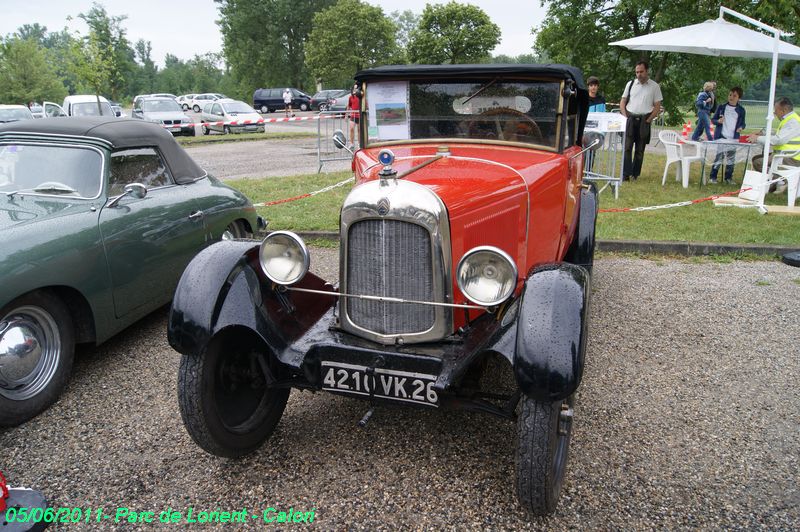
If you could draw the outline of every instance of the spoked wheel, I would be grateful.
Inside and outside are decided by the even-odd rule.
[[[555,510],[560,494],[565,474],[572,427],[574,395],[564,401],[548,402],[537,401],[524,396],[520,403],[517,431],[516,477],[517,494],[521,505],[533,515],[547,515]]]
[[[225,231],[222,236],[222,240],[226,240],[243,239],[252,238],[252,233],[248,231],[248,230],[243,221],[237,220],[230,223],[227,227]]]
[[[273,357],[257,350],[245,340],[232,334],[224,335],[214,338],[203,353],[195,356],[183,356],[179,372],[178,385],[179,405],[183,421],[190,435],[199,446],[211,454],[226,457],[239,457],[254,451],[263,444],[273,432],[281,417],[289,397],[289,389],[272,388],[267,384],[274,380],[277,365]]]
[[[205,123],[201,123],[201,128],[203,135],[208,135],[210,134],[210,130],[209,126]]]
[[[17,299],[0,311],[0,427],[17,425],[37,415],[58,399],[65,387],[71,370],[74,354],[74,335],[71,317],[59,299],[47,293],[30,293]]]

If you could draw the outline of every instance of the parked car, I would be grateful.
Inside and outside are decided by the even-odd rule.
[[[326,391],[369,401],[362,424],[366,424],[376,403],[478,411],[516,422],[516,492],[521,505],[536,515],[554,511],[565,473],[573,420],[574,397],[582,378],[589,316],[589,283],[593,260],[597,206],[596,188],[583,183],[582,135],[588,110],[588,94],[580,69],[562,65],[391,65],[359,72],[355,78],[365,86],[364,116],[360,122],[361,149],[354,156],[355,183],[340,211],[339,282],[329,283],[309,272],[310,254],[301,237],[288,231],[274,231],[260,243],[222,242],[203,251],[189,264],[176,290],[168,325],[169,343],[182,354],[178,383],[179,406],[186,430],[201,448],[218,456],[237,457],[254,451],[271,435],[280,419],[291,389]],[[333,141],[344,148],[345,138],[340,130]]]
[[[111,107],[114,112],[115,116],[119,118],[125,118],[128,116],[127,115],[124,111],[121,104],[117,102],[112,101],[108,102],[110,103]]]
[[[344,90],[339,92],[332,94],[329,99],[326,111],[341,112],[346,111],[347,106],[350,95],[350,90]]]
[[[255,91],[253,97],[253,107],[264,114],[284,109],[285,105],[283,98],[284,88],[265,89],[261,88]],[[295,88],[290,88],[292,95],[292,108],[296,110],[305,111],[311,108],[311,97],[305,93]]]
[[[225,94],[217,93],[204,93],[202,94],[196,94],[192,100],[190,106],[195,113],[200,113],[206,104],[220,99],[226,98]]]
[[[200,168],[164,129],[154,124],[139,120],[99,117],[64,120],[33,120],[0,126],[0,280],[0,426],[16,425],[40,413],[60,396],[71,370],[75,343],[99,344],[170,300],[181,272],[196,253],[219,239],[248,236],[260,227],[253,205],[241,194],[223,184]]]
[[[191,101],[195,95],[193,92],[192,94],[188,94],[182,95],[177,97],[176,101],[181,106],[184,111],[188,111],[191,107]]]
[[[51,102],[44,102],[43,106],[47,117],[68,116],[72,117],[91,116],[98,116],[115,117],[116,115],[106,97],[94,95],[70,95],[65,98],[61,106]]]
[[[4,104],[0,104],[0,123],[4,123],[13,122],[21,120],[29,120],[34,118],[34,117],[29,108],[23,105]]]
[[[34,118],[44,118],[45,116],[43,107],[39,103],[32,102],[28,107],[32,114]]]
[[[264,133],[265,127],[261,115],[250,106],[244,102],[231,99],[221,99],[206,105],[201,114],[201,127],[204,135],[208,135],[212,131],[218,131],[226,134],[233,133],[256,132]],[[235,124],[220,124],[220,122],[238,122]]]
[[[139,100],[132,113],[133,118],[141,119],[159,124],[172,133],[176,135],[195,136],[195,130],[193,120],[186,115],[179,104],[174,99],[166,97],[147,97]]]
[[[337,94],[341,92],[348,92],[344,89],[326,89],[328,90],[323,90],[316,93],[312,96],[309,104],[311,109],[318,111],[323,111],[327,109],[328,105],[328,101],[333,94]]]

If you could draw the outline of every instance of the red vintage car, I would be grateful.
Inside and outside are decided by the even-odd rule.
[[[520,503],[533,514],[547,514],[555,509],[564,477],[573,418],[573,399],[583,373],[597,204],[596,190],[582,181],[583,153],[581,142],[589,96],[579,69],[562,65],[414,65],[381,67],[360,72],[355,78],[363,90],[360,130],[362,148],[352,159],[356,183],[342,207],[340,222],[340,281],[332,286],[308,271],[310,255],[300,236],[283,230],[271,233],[260,244],[241,241],[217,243],[199,255],[186,270],[175,295],[169,322],[169,343],[183,355],[178,386],[181,413],[188,432],[205,451],[222,456],[239,456],[255,450],[270,436],[281,417],[291,388],[321,390],[369,401],[365,424],[375,405],[386,402],[426,408],[468,408],[517,422],[516,486]],[[506,377],[502,386],[484,376],[492,367]],[[344,149],[344,136],[337,132],[334,141]]]

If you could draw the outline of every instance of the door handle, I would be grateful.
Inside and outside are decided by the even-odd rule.
[[[199,210],[189,215],[189,219],[192,220],[200,219],[204,216],[204,212],[201,210]]]

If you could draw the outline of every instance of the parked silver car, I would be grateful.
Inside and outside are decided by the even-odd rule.
[[[263,120],[260,114],[245,102],[229,99],[222,99],[206,104],[201,115],[201,127],[204,134],[209,134],[211,130],[220,131],[226,134],[231,133],[256,132],[264,133],[265,129],[264,123],[255,123],[259,120]],[[220,124],[220,122],[240,122],[236,124]],[[251,121],[254,123],[243,124],[244,121]]]
[[[194,126],[191,119],[184,113],[180,106],[174,99],[165,97],[151,98],[146,97],[139,100],[133,110],[133,118],[137,118],[160,124],[175,135],[195,136],[195,131]]]

